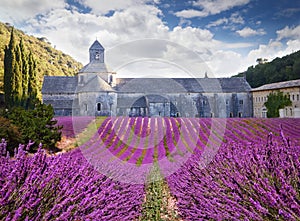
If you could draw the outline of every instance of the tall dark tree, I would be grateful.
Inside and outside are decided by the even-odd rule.
[[[13,72],[13,63],[15,62],[14,49],[16,44],[15,41],[14,33],[14,29],[12,29],[11,32],[10,41],[8,47],[7,45],[5,49],[4,64],[4,84],[5,102],[6,106],[10,107],[11,106],[13,105],[12,97],[12,93],[14,85],[13,86],[14,82],[13,77],[14,79]]]
[[[23,107],[26,103],[27,98],[28,100],[28,93],[29,75],[28,57],[28,56],[26,52],[25,46],[24,46],[23,42],[22,38],[19,45],[20,48],[22,64],[21,71],[22,69],[22,103]]]
[[[37,99],[38,91],[38,85],[36,67],[36,62],[31,52],[30,51],[28,58],[28,64],[29,70],[28,68],[29,73],[28,86],[28,100],[26,109],[27,108],[33,108],[38,98]]]
[[[22,60],[21,51],[19,45],[16,45],[15,50],[15,61],[13,67],[13,73],[14,79],[13,77],[14,85],[12,92],[13,100],[14,104],[12,105],[16,106],[20,106],[22,102],[23,93],[22,82]]]

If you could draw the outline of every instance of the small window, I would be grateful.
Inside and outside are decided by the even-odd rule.
[[[239,104],[242,105],[243,104],[243,100],[239,100]]]
[[[231,111],[230,113],[230,118],[234,117],[233,116],[233,113]]]
[[[299,101],[299,94],[297,94],[297,101]]]
[[[101,103],[97,103],[97,111],[101,111]]]
[[[226,100],[226,104],[228,105],[229,104],[229,100]]]
[[[293,93],[292,98],[293,102],[295,99],[295,95]]]
[[[98,59],[99,61],[100,57],[99,53],[96,53],[95,58],[97,61]]]
[[[88,106],[89,105],[85,104],[84,103],[85,111],[88,111]]]
[[[111,74],[109,77],[109,83],[111,84],[113,81],[113,76]]]
[[[240,119],[241,118],[242,118],[243,115],[242,112],[239,112],[238,114]]]

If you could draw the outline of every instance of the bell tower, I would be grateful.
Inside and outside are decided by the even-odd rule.
[[[104,63],[104,50],[105,50],[102,45],[97,41],[99,40],[96,40],[91,46],[89,49],[90,58],[90,62],[95,61],[95,62]]]

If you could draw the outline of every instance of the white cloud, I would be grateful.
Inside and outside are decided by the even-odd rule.
[[[227,24],[229,21],[230,20],[226,18],[223,18],[219,19],[215,21],[209,23],[206,27],[209,28],[219,26],[225,24]]]
[[[32,33],[36,32],[36,30],[41,30],[39,35],[46,36],[52,44],[57,46],[57,48],[70,54],[76,59],[84,63],[84,64],[88,62],[88,56],[87,52],[90,45],[97,37],[106,49],[122,43],[147,38],[159,38],[163,39],[167,36],[169,29],[159,18],[160,10],[153,6],[146,5],[144,6],[134,6],[122,11],[116,12],[111,17],[99,16],[92,14],[82,14],[76,11],[71,11],[64,9],[53,10],[51,13],[46,14],[39,20],[33,19],[29,21],[30,25],[31,26],[26,28]]]
[[[237,13],[233,13],[229,18],[225,18],[225,17],[209,23],[206,27],[208,28],[215,27],[222,25],[224,25],[223,27],[224,29],[231,28],[233,30],[235,29],[235,25],[238,24],[244,24],[245,22],[242,16],[241,16]]]
[[[197,10],[191,9],[187,9],[189,10],[184,10],[173,13],[178,17],[185,18],[201,17],[204,17],[208,15],[209,15],[209,13],[204,11]]]
[[[242,56],[239,54],[235,52],[229,51],[218,50],[213,55],[211,60],[207,62],[208,65],[213,72],[213,73],[217,73],[218,78],[219,77],[228,77],[232,75],[237,73],[236,71],[240,69],[242,65]]]
[[[236,13],[231,14],[230,18],[229,19],[231,23],[238,24],[244,24],[245,22],[242,16],[240,15],[238,15],[240,14],[236,12]]]
[[[120,11],[125,10],[131,7],[138,6],[142,6],[148,3],[153,4],[160,4],[160,0],[125,0],[127,1],[121,0],[114,0],[110,1],[104,0],[96,0],[98,1],[92,0],[76,0],[82,5],[91,9],[92,13],[99,15],[104,15],[111,11]]]
[[[190,20],[180,17],[180,20],[178,24],[180,26],[190,26],[192,23]]]
[[[17,24],[25,21],[30,18],[49,12],[54,9],[57,9],[66,7],[66,3],[62,0],[53,0],[49,1],[45,0],[4,0],[6,1],[1,1],[0,12],[0,20],[6,22],[10,22],[14,24]]]
[[[255,30],[248,27],[246,27],[242,29],[235,32],[237,33],[242,37],[246,38],[247,37],[258,35],[264,35],[267,33],[262,29]]]
[[[229,1],[219,0],[197,0],[193,2],[193,5],[196,6],[203,8],[204,11],[208,11],[211,14],[217,14],[223,11],[225,11],[237,6],[240,6],[248,4],[251,1],[249,0],[233,0]]]
[[[195,9],[184,10],[174,13],[177,17],[191,18],[194,17],[205,17],[209,15],[210,15],[218,14],[224,11],[226,11],[237,6],[240,6],[248,4],[251,0],[233,0],[229,1],[219,0],[195,0],[197,1],[193,1],[193,6],[199,7],[202,10],[193,10]]]
[[[298,27],[291,28],[287,26],[283,29],[276,31],[277,36],[278,40],[281,40],[286,38],[299,39],[300,37],[300,25],[296,26]]]

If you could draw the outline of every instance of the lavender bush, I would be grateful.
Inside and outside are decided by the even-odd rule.
[[[130,220],[137,219],[141,212],[141,206],[143,202],[144,189],[144,185],[130,185],[114,181],[94,170],[86,161],[78,149],[74,151],[56,156],[47,156],[41,148],[35,155],[31,157],[27,155],[22,144],[18,149],[14,159],[10,159],[4,156],[0,156],[0,220]],[[5,151],[5,141],[1,143],[1,151]]]

